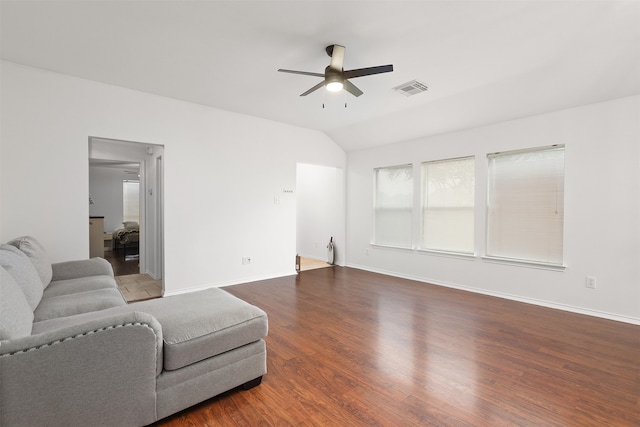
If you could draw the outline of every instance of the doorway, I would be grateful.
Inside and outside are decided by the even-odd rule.
[[[140,199],[140,163],[126,160],[109,160],[90,158],[89,164],[90,213],[91,223],[100,230],[91,230],[90,236],[92,240],[100,240],[97,248],[92,249],[91,256],[98,256],[106,259],[112,264],[115,276],[139,273]]]
[[[328,267],[335,264],[344,266],[345,218],[345,199],[344,174],[343,169],[335,167],[298,163],[296,169],[296,209],[297,213],[296,228],[296,247],[297,253],[300,257],[300,271]],[[333,254],[329,252],[329,241],[333,239]],[[334,263],[329,263],[332,254]]]
[[[163,146],[136,142],[89,137],[89,182],[90,196],[94,203],[90,205],[90,215],[104,217],[104,235],[112,237],[108,245],[105,236],[105,249],[104,256],[113,266],[116,279],[128,301],[160,296],[163,292],[163,277],[164,255],[162,232],[163,228],[162,179],[161,160],[164,154]]]

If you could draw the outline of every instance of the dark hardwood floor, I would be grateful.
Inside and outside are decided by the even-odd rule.
[[[129,255],[125,256],[123,247],[117,250],[105,251],[104,258],[112,265],[115,276],[119,276],[137,274],[140,272],[139,265],[139,257]],[[130,251],[126,253],[132,252]]]
[[[640,327],[411,281],[348,268],[338,267],[303,272],[299,275],[227,287],[229,292],[263,308],[269,315],[269,335],[266,339],[268,372],[260,385],[247,391],[233,390],[159,422],[159,426],[564,426],[640,426]]]

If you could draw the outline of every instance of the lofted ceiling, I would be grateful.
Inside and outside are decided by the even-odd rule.
[[[421,1],[187,1],[119,0],[108,1],[0,1],[1,57],[5,60],[114,85],[323,131],[345,150],[350,151],[632,95],[640,93],[640,3],[636,1],[589,1],[549,0],[523,1],[445,0]],[[275,70],[282,68],[322,73],[330,60],[324,50],[328,44],[346,45],[345,70],[393,63],[395,72],[352,80],[365,94],[357,98],[343,92],[335,94],[319,90],[303,98],[298,95],[320,82],[318,77],[279,73]],[[428,91],[411,97],[402,96],[391,88],[415,79],[428,85]]]

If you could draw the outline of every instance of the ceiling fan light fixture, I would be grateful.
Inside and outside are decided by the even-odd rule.
[[[344,83],[343,78],[341,74],[327,67],[325,71],[325,86],[328,91],[332,92],[336,92],[341,91],[344,87]]]
[[[344,87],[344,85],[342,81],[331,81],[333,82],[328,82],[326,85],[326,89],[331,92],[336,92],[341,91]]]

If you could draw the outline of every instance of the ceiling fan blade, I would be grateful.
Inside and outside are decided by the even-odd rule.
[[[371,75],[376,74],[391,72],[393,71],[393,65],[388,65],[378,66],[344,71],[342,76],[346,79],[359,77]]]
[[[333,45],[331,51],[332,49],[331,56],[331,61],[329,67],[331,69],[342,73],[343,68],[345,49],[345,47],[340,45]]]
[[[346,91],[357,97],[358,97],[364,93],[357,87],[354,84],[347,80],[344,80],[344,87]]]
[[[308,90],[300,95],[301,96],[305,96],[323,87],[325,83],[323,80],[322,82],[321,82]]]
[[[307,75],[311,76],[320,77],[324,78],[326,76],[324,74],[308,72],[291,70],[283,69],[279,69],[276,71],[281,72],[290,73],[294,74]]]

